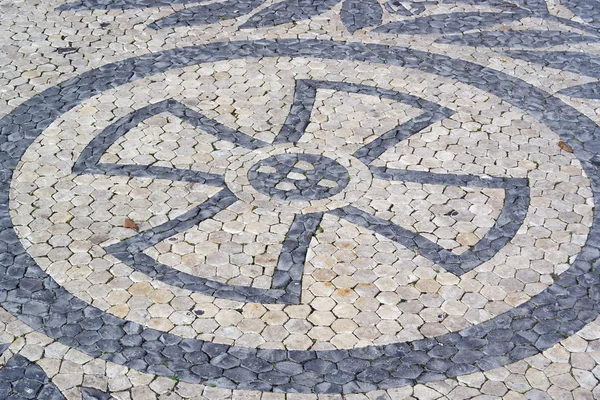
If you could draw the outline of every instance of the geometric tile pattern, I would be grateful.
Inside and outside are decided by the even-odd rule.
[[[228,398],[335,395],[386,398],[465,398],[482,395],[510,398],[591,398],[599,396],[597,344],[599,242],[595,215],[600,147],[594,101],[598,100],[597,7],[589,1],[554,4],[536,1],[460,3],[334,0],[279,1],[147,2],[85,0],[70,4],[6,5],[2,28],[11,34],[4,39],[0,101],[0,249],[0,339],[3,343],[2,387],[6,398],[154,398],[161,396]]]

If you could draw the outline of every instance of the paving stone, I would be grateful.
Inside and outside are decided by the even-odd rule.
[[[83,395],[120,398],[374,398],[417,397],[593,398],[597,396],[598,238],[595,216],[600,145],[597,141],[599,7],[589,1],[554,3],[528,1],[469,3],[336,0],[267,2],[260,0],[200,2],[55,0],[41,4],[3,4],[0,74],[0,194],[0,270],[0,340],[8,344],[0,361],[9,377],[0,390],[45,398],[79,398]],[[23,379],[14,359],[29,363]]]

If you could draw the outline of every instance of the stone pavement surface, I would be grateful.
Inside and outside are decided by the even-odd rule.
[[[0,399],[374,399],[600,399],[600,219],[596,211],[600,202],[600,2],[593,0],[146,0],[0,1]]]

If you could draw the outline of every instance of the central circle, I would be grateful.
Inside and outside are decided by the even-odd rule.
[[[285,200],[318,200],[327,198],[335,195],[342,191],[348,184],[350,177],[347,169],[336,161],[326,156],[311,154],[278,154],[260,161],[253,165],[248,172],[248,178],[252,186],[258,191],[272,197]]]

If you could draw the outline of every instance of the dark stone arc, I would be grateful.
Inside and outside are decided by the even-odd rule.
[[[273,144],[296,142],[300,139],[309,123],[311,114],[316,98],[317,86],[311,85],[309,80],[300,79],[295,81],[295,87],[292,105],[285,122],[280,131],[274,140]]]
[[[310,243],[315,235],[323,216],[323,213],[309,213],[307,214],[297,214],[290,227],[279,256],[277,268],[274,273],[273,278],[273,288],[283,289],[289,294],[293,294],[293,304],[300,304],[302,280],[305,262]]]
[[[142,371],[164,376],[178,375],[181,381],[193,383],[202,382],[224,387],[253,387],[263,391],[271,390],[308,392],[324,387],[323,382],[338,378],[340,383],[330,387],[329,391],[349,393],[377,388],[385,389],[474,372],[517,361],[542,351],[582,328],[600,314],[600,265],[593,263],[600,258],[600,219],[596,211],[588,240],[573,264],[551,286],[522,305],[483,323],[458,332],[412,342],[332,351],[295,351],[242,348],[183,338],[133,323],[106,313],[73,296],[41,269],[21,245],[12,225],[9,212],[9,191],[12,172],[31,143],[57,118],[85,100],[106,90],[145,76],[200,63],[255,57],[309,57],[372,62],[421,70],[473,86],[502,98],[545,124],[571,146],[590,180],[596,209],[600,209],[600,175],[592,160],[600,152],[599,127],[585,115],[548,93],[512,76],[473,63],[410,49],[380,45],[329,41],[288,39],[214,43],[165,51],[113,63],[72,78],[29,99],[0,120],[0,150],[4,151],[0,172],[0,253],[0,301],[3,307],[32,328],[82,352]],[[285,363],[285,368],[259,373],[253,381],[235,382],[223,376],[220,361],[224,356],[238,365],[245,359],[258,358],[273,364]],[[436,373],[428,367],[432,352],[451,347],[459,350],[453,358],[455,365],[446,374]],[[359,377],[351,372],[351,382],[346,379],[341,363],[352,364],[368,359],[384,372],[373,381],[368,373]],[[92,334],[103,328],[114,328],[116,338],[124,331],[125,337],[111,341],[95,341],[94,336],[81,336],[86,326]],[[509,340],[517,345],[504,356],[484,356],[483,349],[493,345],[505,345]],[[533,328],[544,321],[557,321],[554,332],[536,333]],[[183,353],[175,356],[159,351],[164,343],[177,344]],[[513,331],[512,340],[493,332],[507,327]],[[314,360],[330,361],[333,365],[324,372]],[[39,283],[36,291],[22,290],[32,279]],[[459,358],[461,350],[470,348],[469,353]],[[306,369],[306,373],[296,374],[294,368]],[[99,323],[89,328],[90,318]]]
[[[322,218],[322,213],[301,214],[296,216],[291,225],[283,245],[273,277],[272,288],[268,289],[232,285],[196,276],[170,267],[143,253],[148,248],[160,242],[185,231],[205,220],[213,217],[219,212],[238,201],[237,197],[226,188],[221,191],[202,204],[176,218],[151,229],[139,233],[123,241],[106,247],[106,251],[133,269],[143,273],[148,276],[170,285],[195,292],[236,301],[270,304],[299,304],[304,263],[309,246]]]
[[[153,166],[125,165],[99,162],[103,155],[117,140],[143,121],[153,116],[166,112],[170,113],[202,131],[214,136],[219,139],[228,141],[249,149],[254,149],[268,145],[264,142],[253,138],[210,119],[178,102],[170,98],[139,109],[119,119],[108,126],[86,146],[73,166],[73,173],[86,174],[97,174],[155,178],[198,183],[221,187],[224,187],[224,178],[220,175],[191,170]]]
[[[428,116],[432,123],[452,115],[455,111],[419,97],[405,93],[366,85],[343,82],[303,79],[296,80],[293,102],[287,119],[272,144],[291,143],[296,142],[300,139],[309,123],[318,88],[324,90],[331,90],[355,94],[366,95],[393,100],[423,110],[423,114],[416,118],[383,134],[381,138],[375,140],[379,146],[392,146],[412,134],[418,132],[417,126],[421,124],[423,119],[422,115]],[[359,149],[354,156],[365,162],[380,155],[383,151],[375,156],[373,156],[377,150],[371,145],[365,150]],[[419,129],[425,129],[425,125]]]
[[[503,208],[494,225],[479,242],[474,245],[472,249],[464,253],[457,259],[452,256],[448,259],[444,260],[442,265],[448,266],[454,262],[457,267],[459,262],[462,270],[467,271],[471,270],[494,257],[498,251],[508,244],[517,233],[527,215],[530,202],[530,190],[529,186],[505,188],[505,198]]]
[[[600,82],[590,82],[590,83],[568,87],[557,92],[557,93],[575,98],[592,99],[596,100],[600,99]]]
[[[452,273],[459,276],[488,261],[513,238],[523,223],[529,209],[530,193],[528,179],[524,178],[496,177],[488,177],[468,175],[433,173],[425,171],[419,171],[387,168],[383,167],[370,167],[374,177],[379,179],[449,186],[455,186],[489,188],[501,188],[505,190],[505,198],[503,208],[494,225],[479,242],[474,245],[472,249],[458,255],[435,244],[428,239],[416,233],[408,241],[409,235],[402,228],[390,222],[387,225],[371,216],[362,219],[363,226],[370,227],[380,234],[398,242],[411,249],[420,251],[420,254]]]
[[[109,10],[114,9],[118,9],[122,10],[155,7],[170,6],[176,4],[187,4],[200,3],[207,0],[141,0],[143,1],[135,0],[114,0],[110,1],[94,0],[77,0],[79,1],[63,4],[55,9],[59,11],[78,10],[87,10],[104,9]]]
[[[222,2],[203,4],[182,10],[168,16],[159,19],[148,26],[148,28],[153,29],[173,28],[177,27],[186,26],[206,25],[216,23],[224,20],[236,18],[246,15],[250,13],[263,4],[267,0],[227,0]]]

